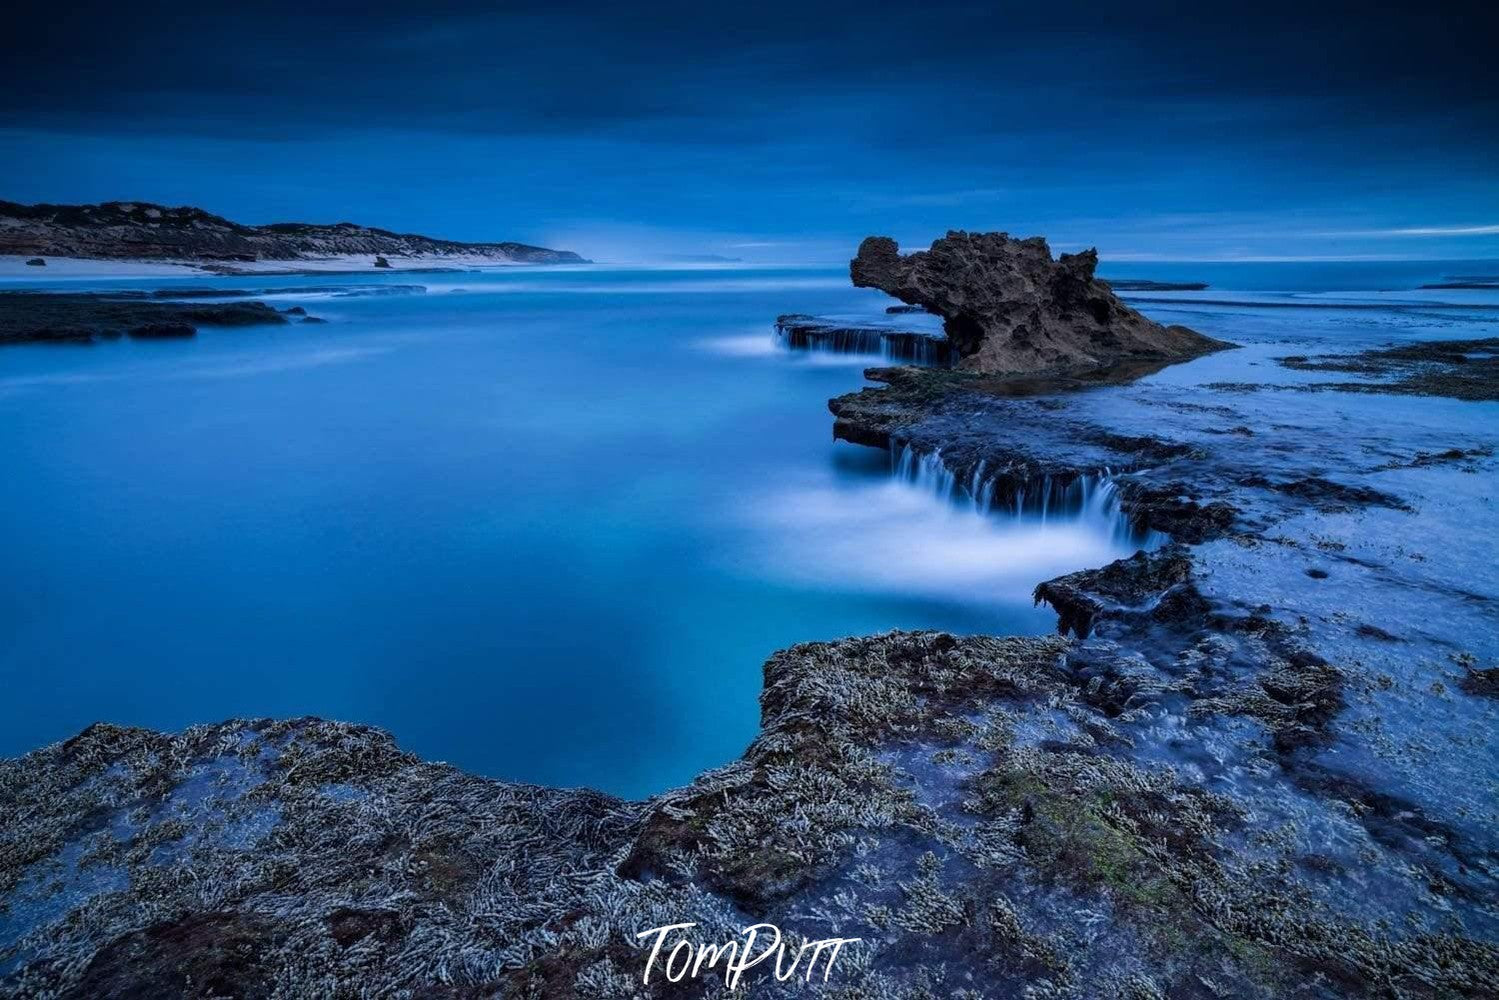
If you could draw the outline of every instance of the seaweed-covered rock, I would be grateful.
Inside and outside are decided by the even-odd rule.
[[[642,930],[687,921],[699,942],[726,943],[759,919],[800,935],[860,939],[827,979],[776,981],[768,964],[744,981],[754,996],[927,1000],[939,996],[1218,996],[1314,998],[1375,995],[1391,982],[1423,984],[1405,995],[1487,996],[1499,987],[1499,949],[1461,931],[1415,932],[1359,920],[1324,904],[1296,874],[1302,841],[1289,832],[1242,849],[1248,808],[1190,769],[1161,766],[1129,748],[1154,738],[1156,702],[1193,695],[1189,685],[1149,677],[1134,660],[1056,638],[999,638],[915,632],[797,645],[766,662],[761,731],[742,759],[646,802],[487,780],[404,754],[383,731],[313,719],[233,721],[170,735],[98,724],[70,740],[0,764],[0,995],[33,996],[232,996],[722,997],[722,974],[645,984]],[[1292,658],[1244,695],[1204,700],[1204,717],[1237,711],[1287,733],[1305,729],[1328,704],[1333,675],[1314,659]],[[1321,824],[1344,821],[1349,783],[1324,775],[1297,809]],[[1358,878],[1388,891],[1423,875],[1369,847]],[[1206,722],[1169,730],[1202,756],[1225,751]],[[1179,564],[1160,571],[1162,583],[1186,572]],[[1378,815],[1403,823],[1393,803]]]
[[[1093,250],[1053,258],[1045,238],[1015,239],[1006,234],[951,231],[927,250],[902,255],[895,241],[887,237],[865,238],[849,268],[855,286],[878,288],[909,304],[922,306],[944,317],[946,333],[966,369],[992,374],[1048,372],[1092,368],[1139,360],[1181,361],[1233,346],[1180,326],[1161,326],[1119,300],[1108,284],[1096,278],[1097,253]]]

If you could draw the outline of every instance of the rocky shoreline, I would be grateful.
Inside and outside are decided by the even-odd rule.
[[[640,930],[691,920],[714,942],[762,919],[807,937],[859,936],[827,984],[747,976],[750,995],[857,998],[1100,997],[1487,997],[1499,992],[1499,829],[1491,754],[1499,607],[1479,543],[1499,529],[1499,516],[1472,485],[1495,472],[1499,431],[1452,417],[1495,396],[1486,340],[1285,355],[1283,345],[1247,347],[1233,369],[1259,381],[1138,380],[1168,363],[1160,357],[1023,374],[903,367],[868,371],[881,384],[831,400],[835,437],[925,461],[948,476],[954,500],[1025,512],[1067,500],[1077,483],[1106,483],[1130,529],[1151,540],[1129,559],[1038,583],[1036,597],[1058,611],[1057,636],[1007,639],[904,632],[791,647],[765,663],[760,732],[741,759],[644,802],[483,779],[402,753],[383,731],[320,720],[237,720],[171,735],[104,725],[0,766],[0,899],[0,992],[21,996],[364,994],[418,997],[661,997],[722,995],[712,978],[641,985]]]

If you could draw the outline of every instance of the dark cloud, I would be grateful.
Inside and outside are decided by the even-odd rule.
[[[1489,7],[1434,4],[1402,11],[1339,5],[1237,6],[1231,11],[1210,5],[1079,5],[775,3],[748,5],[656,4],[463,5],[147,4],[16,5],[0,93],[0,117],[13,126],[61,127],[83,121],[94,128],[224,131],[272,122],[287,130],[409,124],[478,133],[659,127],[708,138],[730,136],[799,102],[866,95],[870,114],[896,129],[922,129],[929,123],[907,117],[924,111],[940,128],[950,121],[969,132],[1001,128],[1014,116],[1041,125],[1186,102],[1337,98],[1344,115],[1419,114],[1494,122],[1499,73],[1492,49],[1499,22]],[[922,96],[924,107],[904,106],[901,94]]]
[[[125,197],[196,203],[250,219],[355,217],[400,228],[444,227],[451,236],[544,238],[612,225],[634,240],[640,226],[710,230],[737,239],[795,236],[837,246],[869,229],[927,234],[950,225],[1037,228],[1143,248],[1207,246],[1231,228],[1238,248],[1294,224],[1323,233],[1499,223],[1499,62],[1491,52],[1499,27],[1492,5],[1428,4],[1397,11],[1341,4],[1270,5],[905,3],[613,4],[171,4],[147,2],[12,5],[0,67],[0,162],[8,162],[5,196],[29,201]]]

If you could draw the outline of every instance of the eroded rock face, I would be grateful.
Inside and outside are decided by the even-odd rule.
[[[1182,327],[1157,324],[1121,301],[1106,282],[1096,279],[1097,251],[1061,255],[1054,260],[1045,238],[1014,239],[1007,234],[951,231],[927,250],[903,255],[890,237],[865,238],[849,267],[854,286],[875,288],[943,316],[945,330],[965,369],[994,374],[1019,374],[1087,369],[1143,360],[1181,361],[1233,346]]]

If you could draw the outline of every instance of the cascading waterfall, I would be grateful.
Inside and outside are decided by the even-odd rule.
[[[882,353],[886,358],[929,367],[946,367],[952,363],[952,353],[946,338],[907,332],[886,333],[882,339]]]
[[[810,324],[778,323],[775,328],[776,341],[781,347],[791,350],[833,353],[878,355],[890,360],[930,367],[944,367],[951,364],[951,350],[945,336],[908,331]]]
[[[982,460],[962,479],[944,463],[940,451],[920,452],[907,444],[892,450],[893,476],[934,494],[943,500],[985,515],[1000,514],[1045,525],[1050,520],[1089,525],[1116,541],[1149,549],[1167,540],[1162,533],[1136,526],[1123,508],[1119,480],[1107,466],[1099,472],[1063,477],[1043,476],[1009,490],[999,491],[997,476],[987,474]]]

